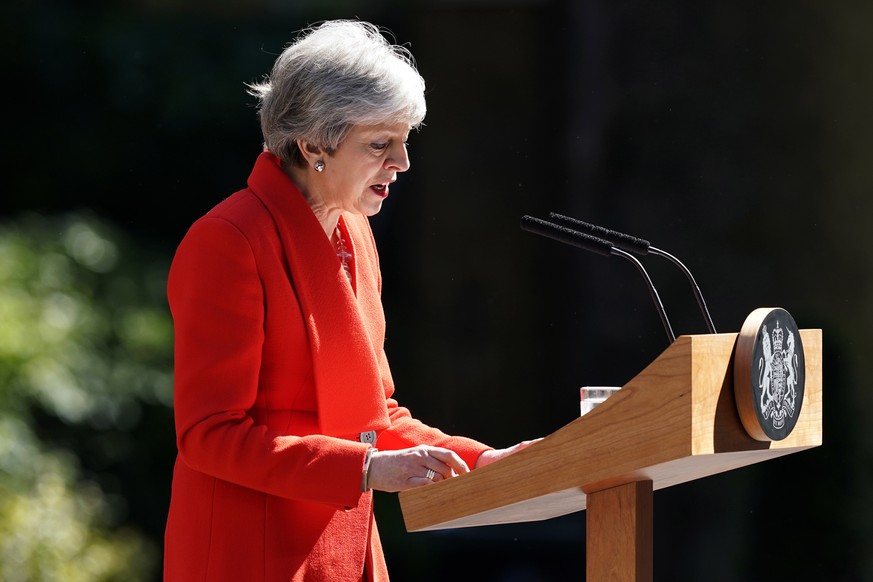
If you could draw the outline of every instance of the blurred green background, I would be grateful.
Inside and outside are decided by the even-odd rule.
[[[682,259],[694,272],[719,331],[736,332],[755,307],[787,308],[801,328],[824,329],[824,446],[655,493],[655,578],[659,580],[873,580],[873,438],[869,429],[873,248],[868,239],[873,225],[873,60],[873,4],[845,2],[674,2],[539,0],[347,1],[43,2],[6,5],[2,27],[6,122],[3,129],[5,181],[0,199],[0,580],[159,580],[162,538],[175,451],[172,418],[172,326],[164,298],[166,274],[175,247],[192,221],[243,184],[262,145],[253,105],[243,83],[259,80],[297,30],[322,19],[360,17],[386,27],[411,48],[429,88],[427,125],[410,139],[412,170],[401,178],[373,225],[381,251],[390,356],[400,401],[427,423],[499,446],[551,433],[578,416],[578,386],[626,383],[667,346],[664,333],[639,273],[623,261],[590,255],[519,230],[519,217],[557,211],[642,237]],[[395,495],[378,495],[377,508],[390,570],[396,580],[584,580],[584,512],[541,523],[406,534]],[[685,279],[664,262],[646,262],[677,334],[706,332]]]

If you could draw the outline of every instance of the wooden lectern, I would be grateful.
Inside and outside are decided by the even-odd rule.
[[[733,390],[733,353],[738,334],[687,335],[679,337],[658,358],[601,405],[515,455],[456,478],[402,492],[399,497],[407,531],[422,531],[542,520],[586,509],[586,579],[592,581],[652,581],[653,491],[822,445],[822,330],[800,330],[805,357],[806,383],[798,422],[787,437],[778,441],[762,441],[751,438],[740,421]]]

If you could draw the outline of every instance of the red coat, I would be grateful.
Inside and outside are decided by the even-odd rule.
[[[348,281],[332,245],[311,210],[271,153],[260,154],[245,189],[235,193],[193,224],[176,251],[169,277],[168,296],[175,327],[175,418],[178,450],[165,542],[164,581],[359,581],[366,560],[369,579],[388,580],[372,509],[372,494],[359,492],[366,445],[358,441],[359,432],[376,430],[379,449],[397,449],[424,443],[453,449],[472,467],[486,446],[470,439],[449,436],[416,420],[392,398],[394,388],[384,350],[385,321],[381,303],[381,280],[375,243],[366,217],[344,214],[338,224],[353,255],[353,284]]]

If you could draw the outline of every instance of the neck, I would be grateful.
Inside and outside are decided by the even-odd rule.
[[[341,212],[340,208],[330,207],[321,202],[321,197],[317,195],[317,189],[314,185],[311,179],[309,168],[301,168],[291,164],[287,164],[283,162],[282,167],[286,174],[290,177],[309,205],[323,229],[326,235],[330,238],[336,229]]]
[[[321,225],[326,235],[330,238],[336,230],[339,217],[341,213],[340,209],[326,209],[322,206],[312,203],[308,197],[306,201],[310,202],[310,207]]]

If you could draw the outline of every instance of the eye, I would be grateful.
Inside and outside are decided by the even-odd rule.
[[[370,144],[371,149],[372,149],[376,151],[381,151],[385,150],[388,146],[388,143],[382,142],[375,142]]]

